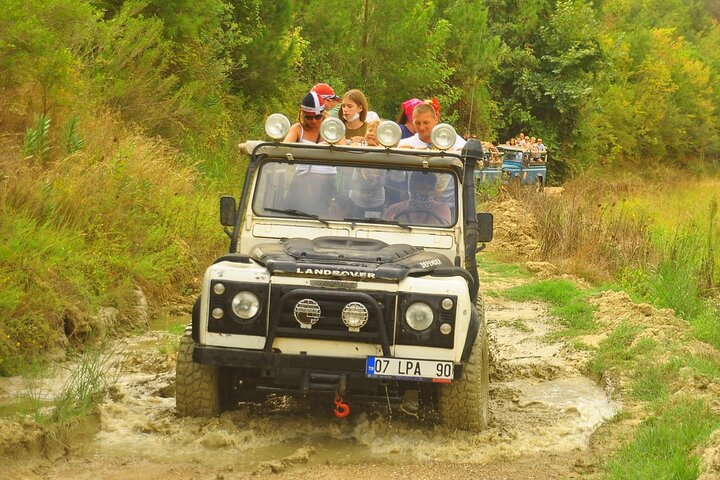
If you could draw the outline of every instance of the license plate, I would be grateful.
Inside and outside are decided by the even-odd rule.
[[[414,359],[405,359],[389,357],[367,357],[366,370],[366,375],[369,377],[394,378],[398,379],[422,381],[430,381],[444,383],[448,383],[453,379],[454,371],[453,362],[445,361],[424,360]]]

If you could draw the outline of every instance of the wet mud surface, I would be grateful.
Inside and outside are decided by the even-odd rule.
[[[179,418],[175,415],[174,382],[175,352],[159,346],[174,344],[177,337],[167,333],[153,332],[123,340],[115,349],[121,374],[101,407],[92,441],[67,449],[67,454],[52,461],[21,455],[0,470],[3,478],[99,478],[131,479],[150,474],[186,478],[337,478],[338,474],[346,478],[472,478],[481,473],[486,478],[531,478],[584,477],[588,474],[582,457],[595,430],[621,408],[602,387],[580,373],[586,358],[563,343],[547,341],[547,334],[558,328],[543,304],[510,302],[492,298],[485,301],[491,347],[491,425],[486,431],[478,434],[451,430],[416,417],[413,401],[390,410],[386,404],[351,405],[352,413],[347,419],[335,419],[330,400],[306,400],[274,395],[262,404],[241,404],[239,409],[210,419]],[[20,386],[9,379],[2,386],[4,395]]]

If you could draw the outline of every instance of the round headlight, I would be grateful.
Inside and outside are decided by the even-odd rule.
[[[449,124],[442,123],[435,126],[431,132],[431,142],[438,150],[447,150],[453,146],[457,139],[457,135],[455,129]]]
[[[341,316],[343,323],[350,329],[358,330],[364,326],[365,326],[368,320],[368,310],[362,303],[356,302],[351,302],[343,308]]]
[[[377,128],[376,137],[380,144],[386,147],[393,147],[400,141],[402,134],[400,127],[397,123],[387,120],[380,123]]]
[[[424,302],[416,302],[408,307],[405,313],[405,319],[408,326],[417,331],[423,331],[430,327],[433,322],[434,316],[432,308]]]
[[[332,117],[324,119],[320,127],[320,134],[322,139],[326,142],[333,145],[345,139],[345,134],[346,130],[345,125],[342,121],[337,118]]]
[[[265,122],[265,131],[268,136],[275,140],[283,140],[289,131],[291,124],[287,116],[277,113],[269,115]]]
[[[235,315],[241,319],[246,320],[253,318],[260,310],[260,303],[258,298],[254,293],[247,291],[241,291],[234,296],[231,303],[231,307]]]

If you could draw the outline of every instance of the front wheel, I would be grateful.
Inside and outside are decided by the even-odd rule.
[[[544,182],[542,178],[543,177],[537,177],[535,181],[535,191],[538,193],[542,193],[544,190]]]
[[[220,377],[217,366],[194,363],[192,357],[195,343],[188,331],[181,337],[176,367],[176,410],[179,416],[207,417],[218,414],[221,410]]]
[[[483,312],[479,312],[481,321],[475,344],[463,371],[463,375],[461,379],[448,385],[440,385],[439,398],[439,412],[442,423],[448,427],[478,432],[486,429],[489,421],[489,352],[488,337]]]

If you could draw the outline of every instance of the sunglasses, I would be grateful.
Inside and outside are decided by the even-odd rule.
[[[304,115],[305,120],[313,120],[311,119],[319,120],[323,118],[325,116],[322,114],[318,114],[316,115]]]

